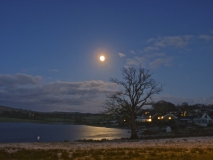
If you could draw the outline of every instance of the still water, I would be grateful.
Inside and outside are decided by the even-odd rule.
[[[125,138],[129,137],[131,135],[125,129],[107,128],[101,127],[97,127],[82,125],[74,125],[52,124],[47,124],[25,123],[19,123],[1,122],[0,125],[0,143],[5,142],[35,142],[37,141],[37,137],[40,136],[40,142],[58,142],[67,141],[71,142],[80,139],[92,139],[96,140],[106,138],[106,139]]]

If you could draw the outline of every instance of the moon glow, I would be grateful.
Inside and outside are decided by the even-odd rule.
[[[105,57],[104,56],[100,56],[100,61],[105,61]]]

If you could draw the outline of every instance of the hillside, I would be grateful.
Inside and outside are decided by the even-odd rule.
[[[28,110],[19,109],[5,106],[0,106],[0,112],[9,111],[24,111],[22,112],[26,111],[25,112]]]
[[[0,122],[27,122],[46,123],[58,123],[73,124],[77,124],[96,125],[100,125],[99,122],[103,120],[110,120],[114,117],[111,116],[107,116],[103,114],[80,113],[78,112],[41,112],[28,110],[13,108],[12,107],[0,106]]]

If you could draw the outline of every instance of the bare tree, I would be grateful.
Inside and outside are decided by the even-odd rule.
[[[110,78],[110,81],[118,85],[120,90],[111,95],[107,95],[107,99],[104,106],[104,111],[111,114],[120,114],[125,113],[130,117],[131,127],[131,136],[130,138],[134,139],[138,139],[138,137],[136,129],[136,123],[135,121],[137,113],[139,113],[144,105],[150,105],[152,102],[152,95],[155,94],[159,94],[163,89],[163,85],[158,83],[153,79],[151,78],[152,74],[151,75],[150,71],[145,69],[140,67],[136,68],[137,67],[124,68],[121,70],[122,74],[122,79],[124,80],[119,80],[116,78]]]

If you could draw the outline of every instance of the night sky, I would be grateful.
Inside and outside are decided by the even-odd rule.
[[[105,99],[105,95],[113,92],[118,88],[109,82],[110,77],[121,78],[121,68],[140,65],[150,70],[157,81],[165,84],[163,92],[159,95],[154,96],[154,101],[165,100],[177,104],[185,102],[192,104],[213,104],[213,0],[140,0],[27,0],[0,0],[0,105],[38,111],[52,111],[87,112],[94,113],[102,110],[101,106]],[[99,56],[104,54],[107,59],[100,63]]]

